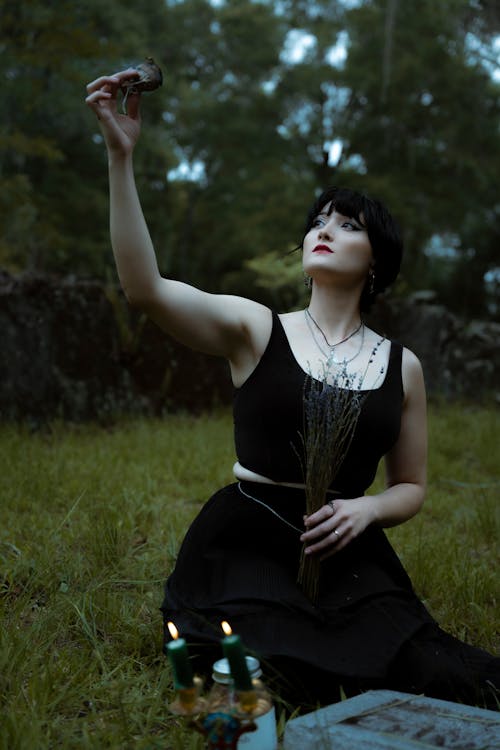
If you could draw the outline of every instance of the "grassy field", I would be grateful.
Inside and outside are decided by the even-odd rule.
[[[231,417],[222,413],[197,418],[177,416],[155,421],[123,421],[112,427],[52,425],[50,429],[32,434],[25,428],[0,426],[1,461],[0,560],[1,627],[0,672],[1,697],[0,748],[12,750],[28,748],[164,748],[170,750],[194,750],[202,747],[201,740],[166,710],[172,697],[170,674],[161,651],[161,604],[163,583],[187,525],[213,490],[232,480],[231,467],[234,460]],[[500,428],[497,413],[465,406],[430,408],[430,488],[424,512],[404,526],[390,531],[391,538],[413,580],[419,594],[444,627],[456,635],[496,652],[498,648],[498,512]]]

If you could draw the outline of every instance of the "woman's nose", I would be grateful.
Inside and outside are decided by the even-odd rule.
[[[330,239],[331,240],[333,236],[332,228],[330,223],[323,225],[318,233],[318,238]]]

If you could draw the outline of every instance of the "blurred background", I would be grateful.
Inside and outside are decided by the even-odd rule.
[[[415,293],[465,320],[500,321],[500,200],[497,187],[500,170],[500,7],[497,0],[259,0],[85,0],[3,0],[0,18],[0,66],[2,102],[0,109],[0,267],[11,286],[13,277],[49,274],[50,278],[116,284],[109,241],[106,155],[93,113],[84,104],[86,82],[152,56],[164,71],[164,87],[143,97],[143,134],[134,155],[138,185],[162,271],[213,292],[242,293],[284,310],[303,300],[299,254],[288,254],[300,242],[307,209],[318,190],[337,183],[363,190],[387,203],[403,227],[406,247],[402,276],[391,294],[406,299]]]

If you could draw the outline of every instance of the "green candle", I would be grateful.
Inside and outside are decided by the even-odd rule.
[[[253,689],[252,681],[250,675],[247,665],[242,643],[239,635],[228,635],[223,639],[222,644],[224,654],[228,661],[230,666],[231,675],[234,682],[235,689],[238,691],[248,691]]]
[[[183,638],[176,638],[166,645],[167,652],[174,674],[174,685],[177,690],[189,689],[193,687],[193,676],[191,664],[189,660],[186,642]]]

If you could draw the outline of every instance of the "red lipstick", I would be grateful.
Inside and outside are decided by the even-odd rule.
[[[322,252],[333,253],[333,251],[328,246],[323,244],[318,244],[320,245],[315,246],[313,250],[313,252]]]

